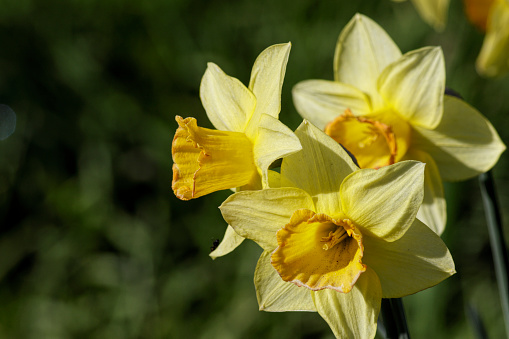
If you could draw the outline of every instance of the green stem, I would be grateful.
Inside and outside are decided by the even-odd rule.
[[[495,187],[491,171],[480,175],[479,180],[486,217],[491,246],[495,269],[495,273],[499,291],[499,295],[501,303],[506,331],[506,337],[509,337],[509,295],[508,262],[507,251],[504,239],[502,225],[501,216],[495,191]]]
[[[478,339],[489,339],[484,325],[482,321],[476,308],[471,304],[469,304],[466,308],[466,315],[472,326],[474,331],[474,337]]]
[[[401,298],[392,298],[390,299],[382,299],[381,310],[383,322],[385,329],[387,339],[409,339],[410,337],[406,320],[403,304]]]

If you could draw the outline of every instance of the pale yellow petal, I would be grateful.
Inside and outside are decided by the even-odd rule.
[[[391,242],[384,241],[378,238],[368,236],[364,236],[364,262],[376,272],[380,279],[384,298],[396,298],[412,294],[435,285],[455,273],[454,263],[450,253],[446,246],[437,234],[416,218],[414,223],[402,237],[395,241]]]
[[[334,73],[336,81],[351,85],[359,89],[369,95],[374,109],[380,108],[383,104],[377,89],[377,80],[380,74],[386,66],[398,59],[401,55],[400,50],[389,36],[379,25],[369,18],[361,14],[356,14],[341,32],[336,47],[334,61]]]
[[[288,186],[293,184],[307,192],[313,199],[319,212],[331,215],[335,215],[338,211],[340,204],[339,188],[344,178],[352,172],[358,169],[344,149],[336,142],[316,127],[305,120],[298,128],[295,133],[299,139],[303,148],[300,152],[295,153],[283,159],[281,170],[282,178],[282,186]]]
[[[302,149],[299,139],[297,137],[290,129],[277,119],[266,114],[262,114],[256,139],[255,139],[253,151],[256,165],[261,173],[263,187],[268,187],[268,168],[274,161],[299,151]]]
[[[353,289],[348,293],[343,293],[328,289],[311,293],[317,310],[324,320],[328,323],[336,338],[374,338],[376,332],[378,315],[380,310],[382,294],[382,290],[378,276],[370,267],[359,278]]]
[[[358,89],[350,85],[342,83],[324,80],[308,80],[300,82],[292,88],[293,101],[296,109],[303,118],[308,120],[320,129],[324,129],[327,124],[343,113],[346,109],[350,109],[357,117],[371,112],[371,108],[368,96]]]
[[[439,235],[443,234],[446,224],[446,204],[441,177],[437,165],[431,156],[424,152],[416,150],[412,150],[407,153],[406,158],[407,159],[417,160],[426,163],[424,185],[424,195],[423,202],[417,214],[417,218],[424,222],[428,226]]]
[[[276,232],[288,223],[294,211],[303,208],[314,210],[314,206],[310,196],[305,192],[296,188],[276,188],[274,189],[266,189],[259,191],[244,191],[236,193],[227,198],[220,207],[223,217],[234,229],[240,236],[253,240],[266,250],[274,250],[277,246]]]
[[[269,187],[272,188],[280,188],[281,186],[281,174],[278,172],[271,170],[269,170],[268,173],[268,179]]]
[[[425,47],[405,54],[399,59],[384,69],[378,81],[378,87],[381,95],[389,105],[395,109],[399,115],[413,125],[431,129],[437,126],[442,116],[443,108],[443,101],[445,86],[445,65],[442,50],[438,47]]]
[[[373,234],[389,241],[393,241],[401,237],[412,223],[422,202],[423,196],[424,164],[416,161],[403,161],[392,165],[383,167],[377,170],[371,169],[364,169],[354,172],[346,178],[341,186],[341,194],[342,212],[358,226],[362,234]]]
[[[281,108],[281,93],[291,46],[291,43],[273,45],[265,49],[257,58],[253,66],[250,79],[249,88],[255,96],[257,101],[255,111],[251,119],[250,124],[257,126],[261,114],[267,114],[277,119]]]
[[[423,20],[433,27],[436,31],[441,31],[445,28],[447,20],[448,9],[450,0],[412,0],[415,6]]]
[[[208,63],[208,66],[202,79],[200,87],[200,97],[208,117],[214,126],[219,130],[227,131],[244,132],[248,121],[251,117],[254,111],[256,104],[256,99],[252,92],[247,88],[237,79],[226,75],[215,63]]]
[[[257,264],[254,277],[254,282],[260,311],[274,312],[297,311],[316,311],[309,289],[299,287],[292,283],[283,281],[274,268],[270,263],[271,251],[264,251],[260,257]]]
[[[476,62],[476,68],[481,75],[491,77],[500,75],[509,72],[509,5],[506,0],[495,0],[491,8],[488,18],[486,35],[479,55]]]
[[[244,240],[244,238],[238,235],[232,227],[228,225],[224,236],[221,242],[216,249],[208,255],[213,259],[223,256],[230,253],[240,245]]]
[[[506,147],[489,121],[475,109],[456,97],[446,95],[444,101],[444,115],[439,125],[433,131],[422,128],[415,128],[412,134],[412,147],[424,151],[432,156],[437,165],[443,180],[450,181],[465,180],[487,171],[493,167]]]

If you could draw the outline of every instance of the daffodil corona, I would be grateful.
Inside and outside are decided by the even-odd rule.
[[[277,232],[278,246],[271,256],[271,263],[284,281],[291,282],[299,286],[304,286],[310,289],[316,291],[328,288],[346,293],[350,291],[361,274],[366,271],[366,266],[362,264],[363,250],[362,235],[352,222],[348,219],[334,219],[324,214],[319,214],[307,209],[300,209],[293,213],[289,223]]]
[[[174,162],[173,169],[173,189],[177,197],[183,200],[199,197],[215,191],[238,186],[244,186],[260,180],[258,174],[253,155],[253,144],[245,134],[238,132],[214,130],[198,127],[196,119],[177,116],[176,120],[179,125],[172,144],[172,149]]]
[[[426,162],[424,190],[424,199],[418,217],[439,234],[443,232],[446,221],[446,207],[443,193],[442,180],[463,180],[488,170],[494,166],[505,147],[492,125],[476,110],[458,98],[445,95],[445,69],[442,51],[439,47],[426,47],[402,55],[398,48],[384,30],[369,18],[358,13],[342,31],[338,40],[334,61],[334,71],[335,81],[309,80],[298,83],[293,90],[294,104],[301,115],[321,128],[355,156],[361,168],[377,168],[410,159]]]
[[[277,312],[286,311],[317,311],[327,322],[337,338],[371,338],[375,336],[377,320],[382,298],[401,297],[435,285],[455,272],[451,255],[439,236],[418,220],[416,215],[423,198],[424,164],[414,161],[403,161],[377,169],[359,169],[341,146],[313,125],[305,121],[295,132],[303,147],[302,151],[285,157],[281,169],[281,188],[271,188],[258,191],[244,191],[233,194],[219,207],[225,219],[241,236],[254,240],[264,249],[255,272],[255,283],[260,310]]]

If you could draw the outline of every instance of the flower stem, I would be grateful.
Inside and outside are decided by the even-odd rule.
[[[479,175],[479,180],[488,229],[495,269],[495,273],[499,291],[499,295],[501,303],[506,331],[506,335],[509,339],[509,295],[508,262],[507,251],[504,239],[502,226],[501,215],[495,190],[494,180],[491,171]]]
[[[480,339],[488,339],[488,336],[484,325],[476,308],[476,307],[471,304],[469,304],[465,309],[467,318],[470,322],[473,328],[475,338]]]
[[[409,339],[410,337],[406,320],[403,304],[401,298],[392,298],[390,299],[382,299],[381,309],[383,321],[385,329],[387,339]]]

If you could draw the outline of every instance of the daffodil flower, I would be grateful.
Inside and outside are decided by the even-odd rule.
[[[476,62],[476,69],[479,74],[488,77],[500,76],[509,72],[509,0],[463,0],[466,14],[469,20],[482,31],[486,33],[482,47]],[[412,0],[413,3],[421,17],[437,31],[442,31],[445,27],[447,19],[447,14],[450,0]],[[398,2],[405,0],[392,0]]]
[[[442,179],[452,181],[467,179],[486,171],[494,166],[505,147],[492,125],[475,109],[456,97],[445,95],[445,69],[442,51],[439,47],[426,47],[402,55],[399,49],[383,29],[367,17],[357,14],[343,30],[337,43],[334,64],[335,81],[309,80],[298,83],[293,89],[293,98],[297,111],[340,143],[356,157],[361,168],[377,168],[404,160],[414,159],[426,163],[423,204],[417,217],[439,234],[443,232],[446,222],[446,206],[443,192]]]
[[[449,4],[450,0],[412,0],[413,5],[414,5],[422,19],[428,24],[438,31],[442,31],[446,26]],[[406,0],[392,0],[396,2],[402,2]]]
[[[281,91],[291,44],[287,43],[269,47],[260,54],[254,64],[248,89],[237,79],[226,75],[215,63],[209,63],[201,82],[200,97],[209,119],[217,130],[198,127],[196,119],[175,117],[179,126],[172,142],[173,170],[172,188],[176,196],[184,201],[205,195],[215,191],[239,187],[241,189],[259,189],[268,183],[268,166],[277,159],[302,149],[293,132],[278,120]]]
[[[509,0],[464,0],[465,11],[469,20],[486,34],[484,40],[481,50],[476,62],[476,68],[479,74],[489,77],[498,76],[509,72]]]
[[[223,216],[239,235],[256,241],[264,250],[257,264],[254,278],[260,310],[273,312],[292,311],[317,311],[327,322],[337,338],[374,338],[382,298],[402,297],[432,286],[455,273],[452,257],[440,237],[417,219],[416,215],[423,198],[424,164],[416,161],[405,161],[378,169],[359,169],[341,146],[316,127],[305,121],[295,132],[304,150],[284,158],[281,169],[281,188],[271,188],[258,191],[244,191],[233,194],[220,207]]]
[[[172,145],[173,169],[172,189],[177,197],[183,200],[193,199],[219,190],[230,189],[244,190],[249,189],[260,189],[268,186],[269,176],[268,168],[275,160],[301,150],[301,145],[291,130],[278,120],[281,92],[291,45],[291,43],[270,46],[259,55],[254,64],[247,89],[238,79],[226,75],[215,63],[209,63],[201,82],[200,97],[208,117],[217,130],[198,127],[196,119],[191,117],[184,119],[177,115],[176,120],[179,126],[175,134]],[[239,245],[244,240],[229,226],[219,247],[210,254],[213,258],[227,254]]]

